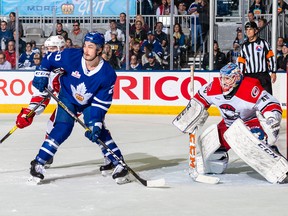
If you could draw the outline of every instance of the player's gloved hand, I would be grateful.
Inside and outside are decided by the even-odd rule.
[[[48,85],[48,80],[50,73],[51,72],[45,71],[35,71],[34,77],[32,82],[33,86],[41,92],[43,92]]]
[[[100,135],[102,128],[102,124],[101,122],[97,122],[93,125],[95,126],[90,127],[90,130],[85,132],[85,136],[90,140],[93,142],[96,142]]]
[[[17,127],[21,129],[26,127],[30,125],[32,122],[35,115],[35,111],[29,118],[27,118],[27,114],[30,113],[31,110],[28,108],[22,108],[21,112],[19,113],[17,117],[16,122]]]
[[[268,143],[269,145],[273,145],[277,140],[279,136],[281,120],[281,118],[280,114],[272,112],[265,112],[263,117],[260,113],[257,113],[257,116],[260,122],[260,123],[268,137]]]

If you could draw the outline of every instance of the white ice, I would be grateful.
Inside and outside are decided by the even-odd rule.
[[[112,134],[114,139],[121,149],[127,164],[143,178],[148,180],[166,178],[166,188],[146,188],[137,182],[133,182],[125,185],[117,185],[111,177],[102,177],[99,171],[99,167],[102,163],[102,157],[99,147],[85,139],[82,127],[76,124],[72,134],[60,147],[51,168],[47,170],[43,185],[28,185],[30,162],[34,158],[42,144],[47,121],[49,115],[36,116],[32,125],[24,129],[18,129],[6,140],[0,146],[0,216],[89,216],[105,215],[136,216],[186,216],[239,216],[287,216],[288,185],[273,185],[267,182],[234,154],[230,151],[230,163],[225,175],[216,175],[221,178],[221,183],[217,185],[210,185],[193,182],[187,174],[188,143],[188,136],[181,133],[171,124],[174,116],[160,115],[107,115],[106,123]],[[0,133],[1,139],[15,124],[16,115],[0,115]],[[281,126],[281,136],[279,142],[281,152],[286,155],[286,122],[284,119]],[[209,117],[208,125],[219,121],[220,117]]]

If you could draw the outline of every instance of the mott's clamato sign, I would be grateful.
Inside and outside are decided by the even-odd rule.
[[[163,114],[179,114],[187,104],[190,98],[190,71],[172,71],[150,72],[142,72],[126,71],[124,72],[117,72],[117,80],[114,89],[113,103],[108,113],[130,113]],[[0,71],[0,113],[18,113],[22,106],[26,107],[30,100],[34,90],[32,85],[33,71],[20,71],[16,72],[6,71]],[[287,94],[286,73],[277,73],[277,80],[273,87],[273,92],[276,98],[279,100],[284,111],[283,116],[286,116],[286,100]],[[212,81],[214,77],[218,76],[220,72],[195,71],[194,84],[194,93],[206,83]],[[52,99],[46,111],[51,112],[55,108],[56,104]],[[208,109],[210,115],[219,115],[218,111],[214,106]]]

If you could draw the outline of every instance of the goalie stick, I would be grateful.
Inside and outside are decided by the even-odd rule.
[[[131,168],[121,159],[102,141],[99,139],[97,139],[97,142],[107,150],[122,166],[127,168],[130,173],[143,185],[147,187],[164,187],[165,185],[165,179],[150,180],[146,180],[142,178]],[[73,119],[77,122],[87,131],[91,131],[84,123],[84,122],[79,119],[72,111],[68,109],[68,107],[59,100],[50,90],[46,88],[46,92],[56,101],[58,105],[62,107]]]
[[[221,180],[217,177],[209,176],[203,174],[199,174],[197,170],[196,163],[202,163],[198,166],[202,166],[201,170],[204,170],[203,158],[201,153],[197,155],[197,137],[196,137],[198,129],[198,126],[196,126],[192,133],[189,133],[189,171],[190,169],[189,175],[194,181],[202,183],[212,184],[216,184]],[[194,95],[194,67],[195,66],[191,65],[190,72],[190,93],[191,99]],[[198,145],[198,151],[201,151],[199,147]],[[196,162],[196,154],[198,158]]]
[[[33,108],[27,115],[26,118],[28,118],[32,116],[33,114],[38,108],[39,107],[43,104],[48,97],[47,95],[46,97],[45,97],[34,107]],[[14,131],[19,127],[16,125],[0,140],[0,144],[2,144],[13,132],[14,134]]]

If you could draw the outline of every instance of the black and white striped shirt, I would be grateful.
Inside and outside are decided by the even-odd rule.
[[[258,37],[255,41],[251,42],[247,41],[242,44],[242,48],[240,54],[240,55],[237,60],[237,63],[240,69],[243,73],[251,73],[272,72],[276,73],[277,67],[276,60],[274,54],[269,45],[267,41]]]

